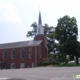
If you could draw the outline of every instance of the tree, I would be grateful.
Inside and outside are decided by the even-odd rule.
[[[65,15],[65,16],[59,19],[58,18],[58,23],[55,31],[56,33],[56,39],[59,41],[60,47],[59,49],[62,54],[63,52],[66,56],[67,54],[70,55],[75,55],[76,57],[76,64],[78,64],[78,52],[77,51],[78,43],[77,39],[78,33],[77,23],[76,18],[72,17],[71,19],[68,15]]]
[[[53,52],[55,47],[56,47],[55,38],[55,28],[52,26],[48,26],[50,25],[46,24],[42,27],[44,27],[44,36],[46,36],[47,40],[48,45],[47,43],[48,49],[48,53]],[[27,37],[32,37],[36,35],[37,29],[37,23],[35,22],[31,24],[32,30],[27,32]]]
[[[25,36],[30,37],[32,37],[36,35],[37,29],[37,23],[35,22],[33,23],[32,23],[30,27],[32,27],[32,30],[27,32],[27,35]]]

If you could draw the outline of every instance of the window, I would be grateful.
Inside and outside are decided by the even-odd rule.
[[[6,69],[6,64],[2,64],[2,69]]]
[[[23,48],[21,51],[21,59],[24,59],[25,57],[25,52]]]
[[[32,48],[29,48],[29,51],[32,51]]]
[[[34,66],[34,61],[32,64],[32,69]]]
[[[33,58],[32,57],[32,54],[29,54],[29,59]]]
[[[3,53],[3,59],[5,60],[7,57],[7,52],[5,50]]]
[[[15,50],[13,50],[11,54],[11,59],[15,59]]]
[[[25,63],[20,63],[20,68],[25,68]]]
[[[15,63],[11,63],[11,69],[15,69]]]

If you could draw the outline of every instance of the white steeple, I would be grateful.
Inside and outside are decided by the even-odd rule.
[[[44,36],[44,29],[42,25],[41,14],[39,10],[39,15],[37,28],[37,35],[43,34]]]

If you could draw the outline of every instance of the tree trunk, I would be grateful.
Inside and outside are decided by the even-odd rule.
[[[78,59],[78,55],[76,55],[76,65],[80,64],[79,63]]]

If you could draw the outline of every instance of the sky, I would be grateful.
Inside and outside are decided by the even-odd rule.
[[[57,20],[61,17],[66,16],[64,15],[69,15],[71,17],[75,17],[77,21],[78,29],[78,41],[80,41],[80,26],[79,28],[80,24],[80,0],[0,0],[0,44],[3,43],[15,42],[28,40],[32,40],[34,38],[30,38],[26,37],[27,31],[31,30],[33,29],[29,26],[34,22],[38,22],[39,9],[41,11],[42,21],[43,26],[46,22],[49,26],[53,26],[56,27],[57,25]]]

